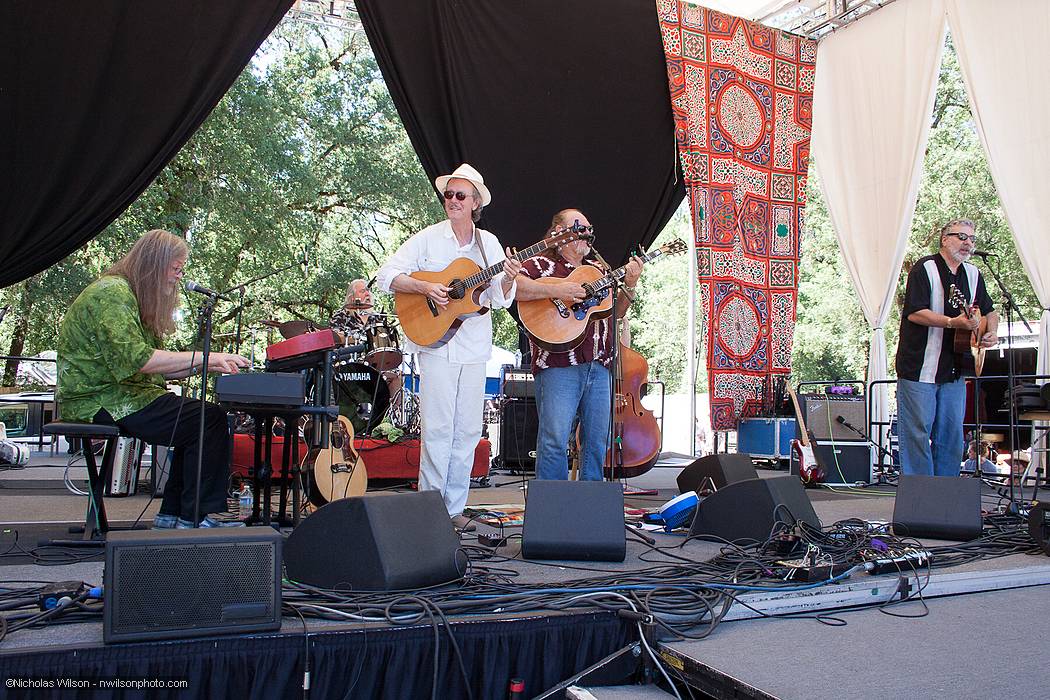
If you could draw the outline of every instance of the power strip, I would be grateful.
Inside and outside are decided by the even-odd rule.
[[[930,554],[928,550],[909,547],[897,555],[878,558],[868,561],[865,567],[869,574],[874,575],[885,573],[904,573],[929,566]]]

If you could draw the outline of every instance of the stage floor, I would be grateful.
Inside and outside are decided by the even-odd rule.
[[[1050,558],[1040,555],[1011,555],[933,571],[923,593],[928,614],[911,620],[893,617],[870,607],[833,613],[848,624],[833,627],[812,619],[761,619],[761,614],[817,613],[889,601],[896,591],[899,576],[858,573],[839,583],[809,590],[744,594],[737,603],[709,638],[699,641],[662,641],[658,650],[665,661],[693,684],[718,697],[990,697],[1016,693],[1031,697],[1044,692],[1048,674],[1042,670],[1041,653],[1049,641],[1046,606],[1050,589]],[[647,546],[629,537],[625,563],[522,562],[517,538],[498,550],[494,563],[516,572],[515,583],[558,584],[607,572],[641,570],[660,560]],[[15,632],[0,642],[0,656],[102,648],[102,620]],[[824,526],[849,517],[884,522],[892,518],[893,488],[873,488],[854,491],[807,491]],[[83,581],[98,586],[102,581],[102,562],[97,560],[51,566],[6,561],[0,556],[0,581]],[[675,495],[679,465],[656,469],[631,481],[635,487],[658,489],[657,496],[630,496],[627,502],[640,507],[655,507]],[[523,503],[520,476],[492,475],[492,487],[471,489],[470,506]],[[0,510],[4,516],[0,553],[20,525],[9,522],[7,502],[59,497],[0,491]],[[391,627],[306,619],[307,631],[333,634]],[[720,545],[690,540],[676,553],[701,562],[718,554]],[[133,518],[147,502],[143,496],[106,501]],[[280,635],[302,637],[305,623],[297,617],[285,618]],[[925,611],[924,602],[910,601],[888,609],[899,615],[920,615]],[[662,548],[682,545],[685,537],[651,532]],[[988,488],[983,505],[994,506],[998,496]],[[457,627],[482,619],[462,616],[453,620]],[[502,618],[509,620],[558,616],[529,614]],[[21,525],[26,534],[45,525]],[[462,536],[465,543],[476,544],[475,534]],[[759,472],[764,477],[784,472]]]

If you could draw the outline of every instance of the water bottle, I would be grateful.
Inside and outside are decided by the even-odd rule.
[[[250,517],[252,513],[253,499],[252,489],[246,484],[244,484],[238,495],[238,515],[239,519],[244,520]]]
[[[521,368],[522,364],[522,353],[518,349],[515,353],[515,368]]]

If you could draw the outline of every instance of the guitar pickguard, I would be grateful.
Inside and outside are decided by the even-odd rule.
[[[573,304],[572,308],[574,316],[576,320],[584,320],[589,309],[602,303],[609,293],[609,290],[603,290],[603,291],[591,296],[580,302]]]

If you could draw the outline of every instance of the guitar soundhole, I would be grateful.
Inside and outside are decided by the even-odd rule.
[[[342,430],[333,430],[330,434],[330,441],[332,449],[340,450],[343,448],[344,442],[344,435]]]
[[[465,295],[464,287],[461,280],[455,279],[449,283],[450,290],[448,294],[451,299],[462,299]]]

